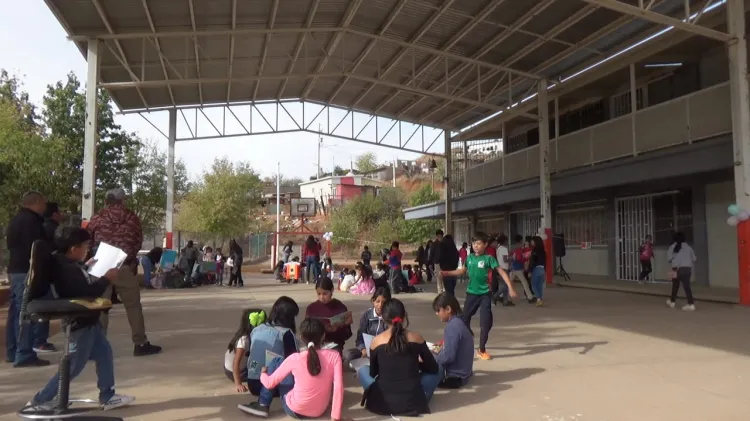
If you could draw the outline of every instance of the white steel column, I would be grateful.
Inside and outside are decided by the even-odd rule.
[[[451,180],[452,165],[451,140],[450,132],[446,130],[444,131],[445,153],[445,230],[446,234],[450,233],[452,236],[454,229],[452,222],[452,203]]]
[[[90,220],[94,213],[96,180],[96,162],[98,135],[98,104],[97,85],[99,80],[100,58],[98,49],[99,45],[99,40],[93,39],[88,41],[87,64],[86,95],[86,120],[84,136],[83,173],[82,198],[82,211],[81,215],[84,222]]]
[[[748,71],[744,0],[727,0],[727,11],[728,29],[735,39],[729,42],[728,49],[732,117],[733,143],[735,168],[734,175],[736,198],[736,202],[739,207],[746,210],[750,209],[750,89],[748,83]],[[745,221],[738,224],[739,283],[740,304],[750,305],[750,243],[750,222]]]
[[[546,277],[547,283],[551,283],[554,270],[552,266],[552,234],[551,187],[549,161],[549,149],[550,144],[549,135],[549,107],[547,91],[547,80],[543,79],[538,82],[538,104],[539,138],[539,157],[540,179],[540,206],[541,226],[544,230],[546,234],[545,247],[547,253]]]
[[[637,103],[637,92],[636,77],[635,64],[631,63],[629,67],[630,89],[630,95],[631,113],[632,149],[633,157],[637,155],[636,121]]]
[[[177,125],[177,118],[176,109],[169,109],[169,120],[167,162],[167,190],[165,222],[166,234],[166,249],[174,249],[173,240],[173,231],[174,201],[175,191],[174,193],[175,175],[175,149]]]

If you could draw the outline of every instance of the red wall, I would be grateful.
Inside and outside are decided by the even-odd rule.
[[[361,187],[356,185],[344,184],[342,179],[342,185],[337,186],[338,198],[345,201],[359,196],[363,193],[362,192]]]

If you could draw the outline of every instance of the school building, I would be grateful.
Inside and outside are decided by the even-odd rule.
[[[606,279],[637,281],[640,271],[638,250],[646,235],[653,236],[655,257],[652,279],[666,280],[669,268],[666,255],[675,231],[683,232],[697,255],[693,276],[695,284],[738,289],[741,303],[750,304],[750,276],[740,282],[740,249],[750,238],[743,230],[745,223],[736,228],[727,223],[729,204],[748,202],[744,181],[747,176],[748,122],[747,89],[743,98],[733,94],[747,84],[746,44],[742,43],[743,52],[698,35],[674,39],[671,30],[649,41],[654,45],[646,54],[621,53],[626,57],[600,78],[591,78],[573,90],[549,96],[541,90],[526,102],[549,105],[540,109],[538,122],[517,114],[498,122],[485,122],[452,138],[449,181],[453,192],[447,217],[445,201],[404,210],[406,219],[447,218],[457,243],[470,240],[472,231],[509,235],[536,235],[540,227],[563,239],[567,250],[562,264],[571,276],[591,275]]]

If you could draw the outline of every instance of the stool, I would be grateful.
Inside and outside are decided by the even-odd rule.
[[[30,420],[53,420],[70,419],[92,411],[98,410],[99,406],[93,407],[73,408],[69,407],[73,403],[94,404],[98,405],[99,401],[88,399],[69,399],[70,375],[70,357],[69,346],[71,325],[77,318],[98,315],[102,312],[110,309],[112,305],[111,300],[100,298],[94,299],[86,298],[76,299],[34,300],[26,304],[25,313],[29,320],[36,322],[46,322],[52,320],[61,320],[63,325],[64,345],[64,355],[60,361],[58,370],[59,378],[59,386],[56,407],[48,411],[40,410],[27,406],[16,412],[20,418]]]

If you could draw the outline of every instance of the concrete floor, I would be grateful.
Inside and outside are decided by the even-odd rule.
[[[496,308],[489,349],[496,359],[475,362],[476,376],[468,387],[459,391],[438,391],[431,404],[431,419],[453,421],[465,416],[518,421],[661,421],[675,418],[683,421],[746,420],[750,401],[750,335],[748,331],[749,310],[724,304],[700,304],[694,314],[666,308],[663,298],[571,288],[549,288],[546,301],[549,306],[538,309],[523,303],[514,308]],[[138,397],[134,406],[109,413],[127,420],[196,421],[249,419],[235,408],[237,404],[250,402],[251,396],[239,396],[222,372],[223,352],[236,327],[241,309],[250,306],[269,306],[282,293],[297,299],[302,308],[315,298],[309,285],[277,285],[268,278],[247,277],[245,289],[207,287],[191,290],[144,292],[143,301],[150,340],[166,348],[160,356],[132,358],[129,328],[122,307],[113,311],[110,336],[116,354],[117,391]],[[0,373],[0,421],[16,419],[13,413],[53,374],[55,367],[19,370],[3,364]],[[443,328],[430,308],[434,292],[401,296],[408,306],[412,328],[430,339],[439,340]],[[358,420],[381,420],[358,407],[360,392],[353,377],[346,375],[345,415]],[[94,366],[73,382],[72,396],[96,397]],[[368,306],[367,298],[337,294],[357,315]],[[285,419],[275,402],[271,418]],[[61,343],[58,335],[52,342]]]

